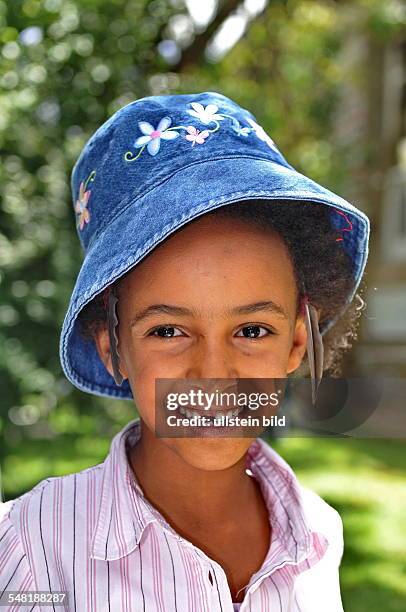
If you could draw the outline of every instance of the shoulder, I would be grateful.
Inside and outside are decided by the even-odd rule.
[[[1,523],[3,518],[8,514],[10,510],[14,500],[11,500],[7,502],[0,502],[0,523]]]
[[[39,482],[30,490],[15,499],[2,503],[5,507],[0,513],[0,520],[5,513],[8,514],[13,523],[17,523],[22,512],[33,514],[33,509],[44,511],[55,510],[49,506],[49,502],[57,499],[63,502],[58,504],[59,509],[66,505],[78,494],[82,495],[88,489],[89,485],[97,486],[102,477],[102,472],[103,464],[98,464],[78,472],[56,477],[50,477]]]
[[[34,581],[26,551],[22,543],[18,533],[10,517],[10,511],[13,504],[13,500],[0,503],[0,594],[6,589],[11,591],[20,589],[23,583],[26,589],[34,588]]]
[[[26,555],[31,565],[36,550],[41,547],[46,547],[51,544],[53,529],[57,523],[63,524],[65,536],[69,537],[69,533],[74,527],[76,520],[82,516],[86,516],[86,506],[91,503],[94,509],[100,493],[103,474],[103,463],[78,472],[62,476],[48,478],[41,481],[29,491],[14,499],[0,504],[0,558],[10,549],[15,559],[19,556]]]
[[[295,596],[299,609],[305,612],[324,612],[328,610],[332,612],[343,612],[343,606],[340,589],[340,578],[339,574],[341,561],[343,553],[343,525],[339,513],[316,493],[310,489],[300,486],[303,507],[309,527],[313,532],[324,535],[328,542],[328,546],[321,559],[313,566],[300,574],[297,578],[295,586]]]
[[[66,565],[65,550],[75,537],[75,529],[86,527],[90,516],[91,520],[97,509],[97,501],[100,495],[103,475],[102,463],[79,472],[57,477],[52,477],[41,481],[30,490],[17,498],[0,504],[0,593],[3,589],[20,590],[23,583],[27,589],[47,590],[46,578],[53,575],[56,571],[54,566],[57,562],[59,571]]]
[[[315,492],[299,484],[303,508],[306,518],[307,523],[312,531],[322,533],[327,539],[329,543],[329,556],[333,556],[340,561],[343,554],[344,541],[343,540],[343,525],[341,517],[337,510],[330,505]]]

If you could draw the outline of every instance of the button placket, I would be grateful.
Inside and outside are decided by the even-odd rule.
[[[208,570],[208,576],[210,584],[211,594],[213,606],[210,612],[215,609],[224,612],[234,612],[234,608],[232,600],[232,596],[231,592],[224,569],[215,561],[207,557],[203,551],[198,551],[210,561],[210,567]],[[244,612],[245,608],[241,603],[240,612]],[[212,584],[210,580],[210,574],[214,580]],[[221,605],[219,601],[219,595],[221,599]],[[228,592],[228,597],[224,594]],[[215,604],[216,608],[213,608]]]

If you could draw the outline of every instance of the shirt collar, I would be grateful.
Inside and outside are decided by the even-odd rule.
[[[316,558],[323,555],[328,544],[327,539],[321,534],[314,533],[309,526],[303,504],[300,485],[292,469],[276,451],[262,438],[256,438],[248,449],[247,456],[247,466],[260,483],[262,493],[268,509],[273,533],[273,540],[277,539],[283,551],[283,555],[286,562],[297,563],[312,556],[316,544],[317,550]],[[275,560],[271,549],[268,560],[270,563]]]
[[[145,498],[127,458],[127,448],[134,445],[141,435],[140,418],[129,422],[113,439],[108,456],[102,464],[102,481],[99,506],[90,547],[90,557],[102,560],[115,560],[127,555],[137,547],[148,524],[155,522],[173,534],[178,540],[183,540],[153,505]],[[281,542],[292,562],[298,562],[310,553],[313,543],[313,535],[307,523],[301,501],[301,494],[299,484],[290,466],[261,438],[256,438],[249,447],[246,457],[248,473],[258,479],[268,508],[274,536]]]

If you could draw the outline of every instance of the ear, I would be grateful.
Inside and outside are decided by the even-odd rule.
[[[105,328],[99,329],[96,333],[94,338],[97,350],[100,358],[104,364],[109,373],[113,376],[113,372],[111,363],[110,348],[110,344],[108,331],[107,327]]]
[[[113,377],[113,371],[111,357],[110,344],[109,335],[107,327],[98,330],[96,333],[94,338],[96,347],[99,355],[109,374]],[[127,378],[127,374],[124,374],[122,364],[120,364],[120,371],[125,378]]]
[[[298,369],[301,363],[306,352],[307,346],[307,332],[304,318],[301,314],[296,321],[295,328],[292,340],[292,345],[288,360],[287,367],[287,374],[288,374]]]
[[[307,350],[307,330],[304,315],[300,314],[297,318],[295,328],[294,336],[293,336],[291,353],[289,354],[287,373],[292,372],[299,368]],[[320,320],[321,313],[321,309],[316,309],[318,321]]]

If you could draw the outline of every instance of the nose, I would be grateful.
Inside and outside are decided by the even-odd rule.
[[[229,378],[237,378],[239,375],[239,369],[236,363],[236,357],[233,353],[232,348],[219,342],[203,342],[194,352],[190,357],[191,361],[185,373],[186,378],[208,379]]]

